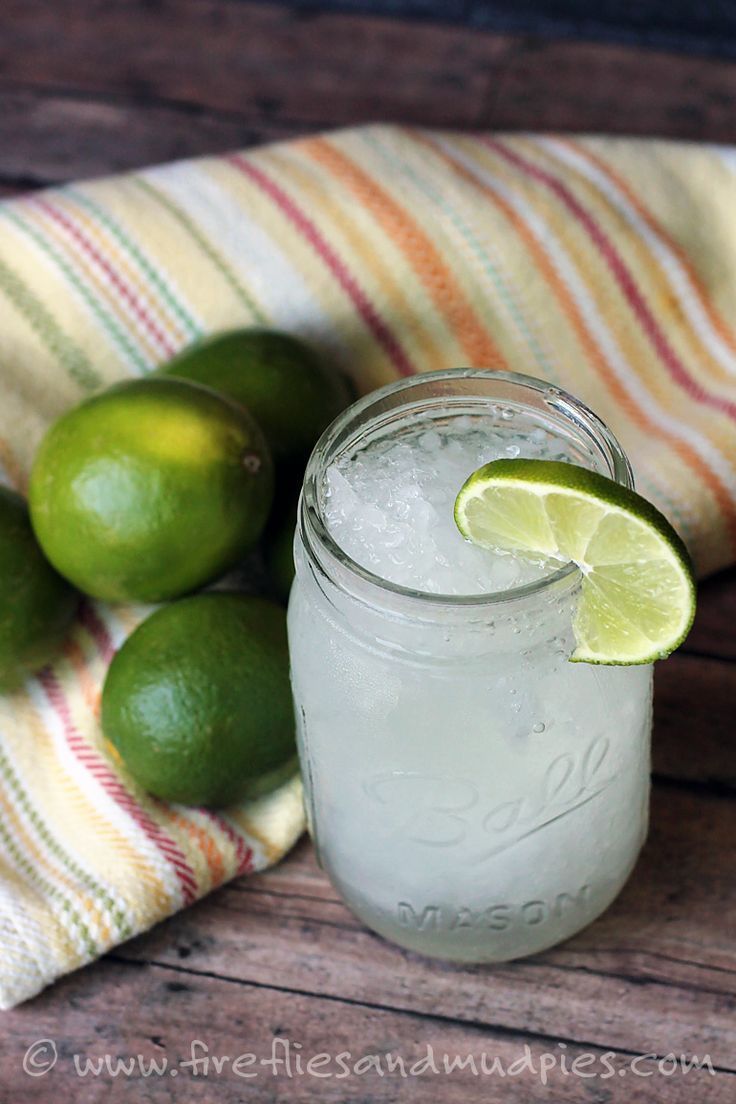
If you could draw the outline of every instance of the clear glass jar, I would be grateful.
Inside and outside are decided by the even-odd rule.
[[[508,418],[515,411],[539,425],[575,462],[633,486],[631,471],[623,451],[605,426],[577,400],[537,380],[513,374],[460,370],[429,374],[389,386],[356,403],[331,426],[315,449],[306,473],[295,545],[296,577],[288,609],[293,684],[308,821],[321,863],[344,901],[365,924],[392,941],[425,954],[466,962],[502,961],[533,953],[572,935],[599,915],[617,895],[632,869],[646,834],[648,815],[652,668],[570,664],[573,641],[571,621],[581,583],[573,564],[530,584],[498,593],[450,597],[413,591],[383,580],[349,558],[329,535],[323,516],[325,471],[338,456],[364,446],[377,434],[397,432],[408,416],[439,420],[480,413]]]

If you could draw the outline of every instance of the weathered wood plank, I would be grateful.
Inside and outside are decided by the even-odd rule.
[[[118,1104],[134,1095],[150,1104],[170,1104],[174,1101],[263,1104],[315,1101],[364,1104],[437,1101],[445,1104],[532,1104],[553,1099],[558,1104],[590,1104],[625,1100],[629,1104],[649,1104],[656,1097],[658,1104],[690,1104],[694,1098],[725,1104],[733,1099],[734,1075],[697,1070],[664,1075],[652,1059],[631,1066],[631,1056],[610,1053],[604,1063],[601,1047],[560,1046],[555,1039],[527,1039],[516,1035],[407,1014],[177,972],[157,966],[135,967],[109,961],[62,981],[54,991],[4,1017],[0,1076],[7,1099],[17,1104],[44,1104],[52,1099],[71,1099],[77,1104]],[[74,1055],[105,1061],[103,1057],[167,1061],[164,1076],[77,1076]],[[42,1078],[24,1075],[22,1061],[31,1042],[43,1038],[55,1041],[59,1057],[55,1068]],[[212,1061],[246,1054],[256,1056],[243,1061],[235,1074],[228,1062],[217,1075]],[[517,1062],[517,1075],[483,1074],[482,1053],[488,1065],[496,1058],[506,1072]],[[457,1062],[474,1058],[477,1076],[470,1065],[444,1073],[444,1055]],[[199,1040],[193,1055],[211,1058],[207,1074],[201,1063],[196,1076],[191,1065],[193,1040]],[[404,1059],[406,1073],[388,1071],[385,1054]],[[539,1072],[543,1054],[556,1063],[543,1084]],[[431,1053],[439,1073],[412,1067]],[[563,1055],[568,1072],[577,1058],[583,1077],[561,1070]],[[308,1062],[318,1054],[329,1056],[309,1074]],[[367,1055],[378,1055],[382,1075],[374,1063],[356,1064]],[[287,1040],[290,1045],[291,1076],[285,1066]],[[275,1056],[279,1065],[265,1065]]]
[[[405,22],[362,15],[294,11],[287,6],[208,0],[110,0],[89,18],[87,0],[60,0],[55,4],[30,7],[21,0],[6,0],[0,55],[0,86],[15,92],[21,88],[122,98],[130,108],[152,103],[195,105],[245,120],[256,132],[263,126],[312,127],[385,120],[438,126],[592,130],[726,141],[736,140],[736,63],[586,42],[537,40],[524,36],[486,34],[470,27]]]
[[[562,41],[525,39],[510,56],[500,75],[495,97],[484,120],[496,128],[600,132],[724,142],[736,141],[736,65],[730,61],[630,49],[615,45]]]
[[[122,957],[170,964],[238,979],[481,1024],[630,1050],[708,1050],[717,1064],[736,1069],[736,890],[728,861],[736,828],[736,803],[667,789],[655,790],[651,835],[637,870],[620,898],[602,918],[568,943],[529,960],[488,968],[467,968],[432,962],[397,949],[367,932],[343,907],[304,847],[272,873],[237,883],[120,951]]]
[[[698,611],[694,625],[685,645],[685,649],[707,655],[736,658],[736,570],[732,569],[705,581],[699,588]]]
[[[677,652],[666,661],[657,665],[655,679],[653,754],[653,773],[671,779],[693,781],[736,789],[736,742],[733,738],[736,709],[736,667],[732,661],[697,657]]]
[[[95,6],[94,18],[90,18],[88,0],[58,0],[56,4],[37,6],[33,14],[22,0],[5,0],[0,48],[0,86],[121,95],[136,103],[154,100],[194,104],[239,116],[338,124],[385,118],[434,122],[438,125],[474,126],[480,123],[491,86],[493,66],[507,53],[511,39],[480,35],[467,28],[404,24],[393,20],[358,16],[296,12],[287,7],[216,0],[112,0]]]
[[[304,133],[305,126],[264,119],[249,121],[243,118],[172,106],[132,104],[123,100],[106,102],[72,95],[62,96],[0,90],[0,176],[13,179],[22,178],[40,183],[58,182],[119,171],[190,156],[217,153]]]

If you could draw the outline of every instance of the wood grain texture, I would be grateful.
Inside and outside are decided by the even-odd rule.
[[[678,654],[658,666],[655,679],[655,692],[653,750],[653,769],[656,777],[670,780],[696,782],[712,787],[716,792],[736,794],[736,742],[734,738],[734,718],[736,714],[736,669],[733,662]]]
[[[419,1016],[327,997],[284,992],[274,987],[236,983],[155,965],[139,967],[108,961],[85,973],[63,980],[55,992],[6,1017],[0,1072],[4,1086],[13,1085],[12,1104],[42,1104],[64,1098],[79,1104],[115,1104],[132,1100],[154,1104],[272,1104],[283,1101],[306,1104],[319,1100],[341,1104],[393,1104],[398,1100],[412,1104],[550,1104],[603,1104],[612,1100],[611,1091],[625,1085],[627,1104],[651,1104],[656,1090],[658,1104],[690,1104],[696,1098],[716,1104],[731,1104],[734,1076],[692,1069],[688,1074],[662,1075],[651,1058],[630,1069],[631,1057],[591,1046],[559,1045],[509,1032],[447,1021],[441,1016]],[[177,1076],[78,1078],[73,1055],[105,1060],[105,1054],[126,1059],[138,1055],[177,1067]],[[42,1038],[57,1040],[59,1057],[56,1067],[47,1077],[21,1080],[15,1074],[31,1041]],[[192,1060],[191,1041],[200,1040],[212,1057],[256,1056],[239,1067],[241,1074],[256,1071],[259,1077],[246,1079],[225,1065],[221,1075],[178,1065]],[[568,1071],[576,1059],[584,1061],[582,1078],[563,1073],[558,1064],[543,1084],[538,1071],[544,1054],[559,1061],[564,1056]],[[307,1062],[321,1053],[333,1057],[343,1053],[343,1067],[333,1061],[315,1068],[323,1077],[309,1076]],[[505,1071],[521,1061],[516,1075],[482,1075],[482,1054],[489,1065],[497,1058]],[[467,1065],[444,1075],[444,1055],[465,1062],[473,1055],[478,1075]],[[403,1058],[407,1075],[386,1072],[385,1054]],[[283,1064],[269,1067],[262,1060],[285,1058],[287,1039],[291,1045],[291,1074]],[[411,1068],[431,1053],[440,1073]],[[606,1080],[590,1081],[592,1070],[606,1073]],[[135,1009],[135,1015],[121,1016],[117,1009]],[[534,1072],[522,1070],[526,1061],[534,1063]],[[194,1051],[200,1058],[206,1053],[200,1045]],[[369,1058],[375,1054],[383,1074]]]
[[[655,669],[653,767],[655,775],[672,780],[704,784],[721,792],[736,791],[736,742],[733,737],[736,712],[736,636],[733,629],[736,619],[736,572],[732,569],[704,582],[699,588],[698,610],[693,628],[683,648]]]
[[[408,122],[431,119],[438,125],[479,125],[492,87],[492,66],[511,49],[512,39],[483,36],[468,29],[419,24],[408,28],[392,20],[356,16],[297,13],[286,7],[215,0],[114,0],[91,4],[86,0],[62,0],[30,9],[22,0],[5,0],[3,10],[4,35],[0,41],[0,87],[45,89],[53,93],[61,88],[93,94],[117,94],[135,102],[162,101],[197,105],[238,117],[282,117],[306,123],[351,124],[366,119],[401,118]]]
[[[733,5],[713,3],[695,4],[690,0],[639,0],[633,5],[630,0],[609,0],[593,5],[587,0],[503,0],[276,0],[293,6],[325,10],[360,11],[465,24],[488,30],[511,30],[551,37],[623,42],[628,45],[680,50],[686,53],[733,57],[736,50],[736,10]]]
[[[282,124],[277,120],[253,120],[174,105],[134,104],[125,101],[24,91],[20,92],[0,91],[0,179],[17,180],[30,186],[117,172],[191,156],[193,152],[200,156],[304,134],[305,128],[296,124]]]
[[[527,36],[486,34],[469,27],[404,22],[372,16],[301,11],[285,6],[214,0],[58,0],[55,4],[29,5],[22,0],[4,0],[0,56],[0,179],[22,178],[37,183],[101,174],[150,162],[244,146],[319,129],[379,120],[452,128],[541,129],[643,134],[714,141],[736,141],[736,63],[585,42],[536,40]]]
[[[731,569],[720,573],[716,576],[704,581],[699,588],[698,611],[695,622],[684,647],[685,652],[735,659],[736,655],[736,569]]]
[[[524,129],[596,132],[721,142],[736,142],[736,66],[733,62],[625,48],[613,45],[591,45],[577,42],[533,41],[520,44],[504,67],[488,117],[490,126],[500,129]]]

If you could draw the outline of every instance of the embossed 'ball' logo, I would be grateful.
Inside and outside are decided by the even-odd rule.
[[[607,737],[599,737],[576,752],[567,752],[554,757],[536,778],[525,778],[523,793],[497,800],[489,785],[466,778],[414,771],[395,771],[377,775],[365,782],[364,789],[370,800],[380,805],[391,836],[431,848],[467,848],[467,861],[482,862],[503,852],[596,799],[613,781],[617,774],[606,769],[611,744]]]

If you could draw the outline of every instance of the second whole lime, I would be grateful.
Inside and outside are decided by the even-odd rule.
[[[60,418],[49,430],[39,449],[32,472],[29,498],[33,527],[44,552],[56,569],[86,593],[110,601],[156,602],[178,596],[205,585],[235,565],[258,541],[269,513],[273,492],[272,464],[262,433],[246,410],[211,389],[182,380],[153,378],[123,382],[89,399]]]
[[[160,608],[135,630],[112,661],[104,687],[102,703],[102,729],[139,785],[159,798],[186,804],[220,807],[260,793],[269,779],[281,781],[286,771],[295,769],[295,731],[290,684],[285,612],[279,606],[264,599],[226,592],[197,595]]]
[[[244,405],[257,421],[264,433],[278,468],[293,466],[304,462],[323,430],[351,402],[351,393],[346,379],[324,361],[314,349],[300,338],[274,329],[252,327],[223,332],[196,342],[159,369],[160,374],[192,380],[209,386]]]

